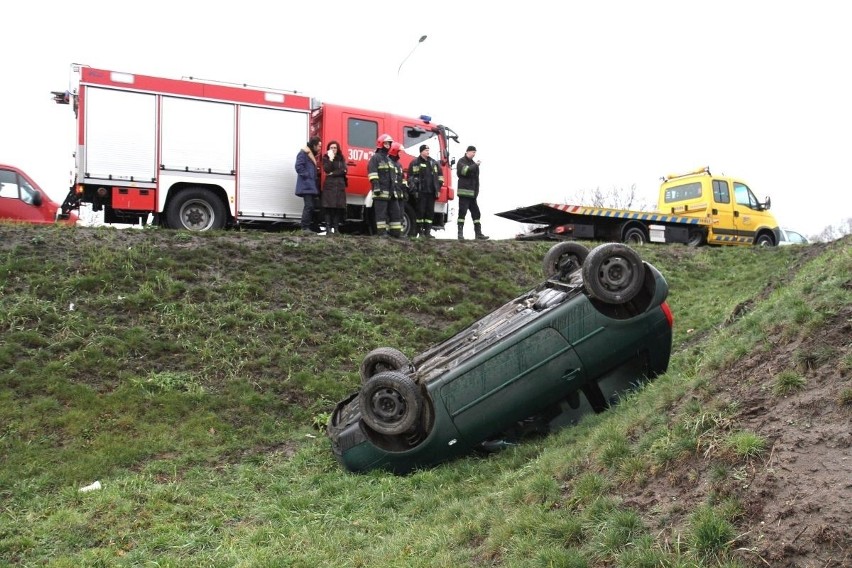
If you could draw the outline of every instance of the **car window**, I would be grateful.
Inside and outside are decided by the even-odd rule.
[[[11,198],[17,199],[19,196],[19,191],[17,179],[17,175],[15,172],[8,170],[0,170],[0,197]]]
[[[808,240],[801,234],[795,231],[787,230],[786,231],[787,240],[795,244],[807,244]]]

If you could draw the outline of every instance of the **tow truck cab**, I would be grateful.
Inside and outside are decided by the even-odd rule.
[[[781,239],[778,222],[770,212],[771,200],[768,196],[764,202],[759,201],[753,192],[742,180],[722,175],[712,175],[708,166],[685,174],[672,174],[665,177],[660,189],[657,212],[688,217],[706,218],[712,221],[705,239],[710,244],[731,244],[771,246],[777,245]]]
[[[44,224],[58,222],[57,213],[61,206],[55,202],[24,172],[15,166],[0,164],[0,219],[5,220]],[[60,221],[72,225],[76,224],[78,218],[77,214],[72,212],[67,219]]]

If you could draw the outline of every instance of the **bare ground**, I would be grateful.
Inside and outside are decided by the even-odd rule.
[[[769,449],[762,458],[753,459],[744,466],[716,447],[677,463],[643,485],[621,488],[626,503],[646,513],[648,520],[676,546],[674,534],[681,533],[688,514],[711,497],[734,496],[744,507],[737,525],[741,531],[734,546],[741,561],[750,566],[811,568],[852,567],[852,408],[842,395],[850,389],[850,375],[837,365],[839,356],[830,357],[824,362],[801,359],[800,353],[848,353],[852,344],[852,307],[847,306],[817,333],[798,340],[777,343],[768,351],[745,357],[713,378],[713,397],[722,404],[733,404],[739,410],[725,427],[729,431],[750,431],[768,440]],[[780,369],[798,368],[807,381],[802,389],[785,396],[773,393],[773,382]],[[727,472],[723,480],[717,478],[719,470]]]

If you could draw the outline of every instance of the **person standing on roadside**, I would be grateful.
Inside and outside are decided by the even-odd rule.
[[[474,160],[477,151],[475,146],[467,146],[466,154],[459,161],[457,165],[459,208],[457,224],[458,228],[458,240],[464,240],[463,229],[466,215],[469,209],[472,216],[476,240],[486,240],[490,238],[483,234],[480,221],[481,215],[477,200],[479,192],[479,167],[482,161]]]
[[[394,214],[390,205],[393,193],[393,179],[395,168],[388,154],[394,139],[388,134],[383,134],[378,137],[376,151],[370,159],[367,166],[368,179],[372,187],[373,207],[377,232],[377,236],[385,238],[389,236],[389,229],[394,224],[401,228],[400,220],[393,221]]]
[[[317,156],[321,148],[321,138],[313,135],[308,141],[305,147],[300,150],[296,158],[295,165],[297,176],[295,194],[303,198],[304,204],[301,219],[301,230],[303,235],[312,236],[316,234],[311,228],[314,223],[314,215],[318,206],[319,193]]]
[[[424,144],[419,147],[420,155],[410,163],[408,171],[408,181],[409,189],[416,197],[417,202],[415,236],[421,236],[428,239],[436,238],[431,234],[434,212],[434,205],[444,183],[443,171],[438,162],[430,157],[430,149],[428,145]]]
[[[322,188],[320,199],[325,218],[327,236],[339,234],[340,227],[345,220],[346,206],[347,166],[340,149],[339,143],[334,140],[328,143],[326,153],[322,157],[322,166],[326,176]]]
[[[394,168],[393,179],[393,187],[392,198],[389,205],[391,209],[390,214],[390,236],[396,238],[402,238],[402,218],[404,205],[407,199],[407,182],[405,178],[405,170],[399,162],[402,149],[402,144],[397,142],[393,142],[389,150],[388,155]]]

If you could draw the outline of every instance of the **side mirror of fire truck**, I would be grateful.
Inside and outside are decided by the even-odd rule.
[[[70,93],[67,91],[52,91],[53,99],[55,103],[60,104],[69,104],[70,100]]]

